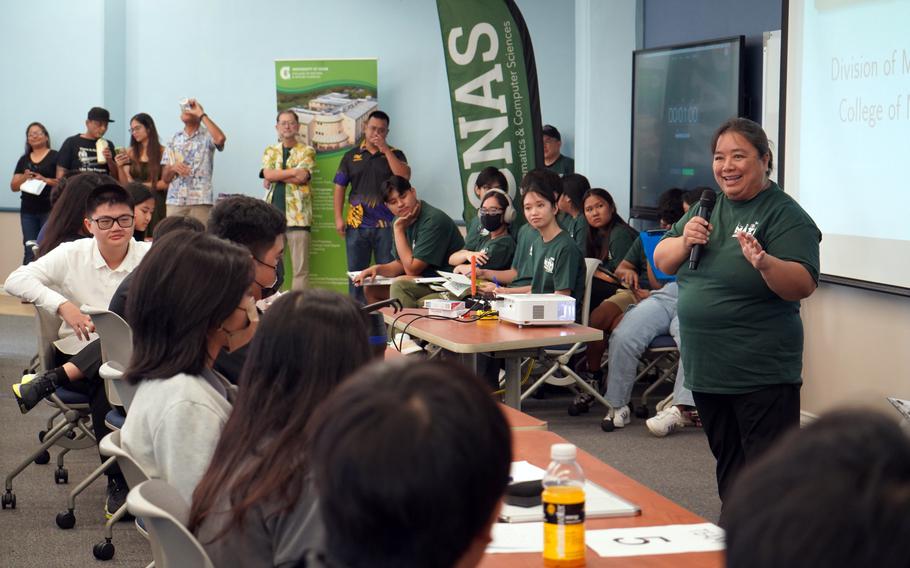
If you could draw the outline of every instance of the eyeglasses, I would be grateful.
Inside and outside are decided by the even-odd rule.
[[[503,213],[503,209],[499,208],[480,208],[479,213],[483,215],[497,215]]]
[[[133,226],[134,222],[134,215],[123,215],[116,218],[105,216],[91,219],[92,222],[96,223],[97,227],[102,230],[107,230],[112,228],[115,221],[122,228],[128,228]]]
[[[255,262],[264,266],[270,268],[275,272],[275,276],[274,281],[267,285],[264,285],[257,280],[256,283],[261,287],[265,289],[269,289],[274,287],[278,282],[278,264],[273,265],[265,262],[259,259],[254,256],[253,258]]]
[[[298,122],[282,121],[277,124],[281,127],[296,126],[299,124]]]
[[[135,133],[140,131],[144,129],[144,127],[142,126],[136,126],[131,128],[128,130],[132,133]]]

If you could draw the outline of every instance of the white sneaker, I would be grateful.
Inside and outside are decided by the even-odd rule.
[[[693,426],[694,422],[674,405],[661,411],[655,416],[646,421],[646,426],[653,435],[657,437],[664,437],[679,429],[689,426]]]
[[[627,404],[624,406],[615,410],[613,419],[614,427],[617,428],[623,428],[631,422],[631,412]]]

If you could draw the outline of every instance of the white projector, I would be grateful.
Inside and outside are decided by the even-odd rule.
[[[519,325],[561,325],[575,322],[576,308],[576,300],[570,296],[552,293],[554,294],[503,294],[499,296],[501,303],[499,309],[499,319]]]

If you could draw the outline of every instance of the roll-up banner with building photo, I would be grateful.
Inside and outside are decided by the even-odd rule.
[[[275,62],[275,72],[278,112],[289,109],[296,113],[300,122],[299,141],[313,147],[317,153],[316,164],[310,184],[313,204],[313,224],[311,228],[309,275],[310,286],[347,293],[348,287],[346,255],[344,239],[335,232],[333,207],[334,177],[343,154],[362,139],[364,125],[370,112],[377,109],[378,64],[376,59],[335,59],[331,60],[279,60]],[[290,275],[289,259],[285,257],[285,274]],[[289,288],[291,278],[285,277],[285,288]]]
[[[520,11],[512,0],[437,0],[437,4],[445,56],[464,206],[463,218],[468,222],[475,217],[479,201],[473,190],[476,177],[484,167],[494,166],[502,170],[509,182],[511,196],[518,195],[518,184],[525,173],[543,163],[541,141],[541,122],[536,67],[530,36]],[[516,201],[517,223],[524,223],[521,206]]]

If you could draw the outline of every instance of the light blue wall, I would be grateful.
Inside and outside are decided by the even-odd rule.
[[[9,190],[9,182],[17,159],[24,151],[26,125],[33,121],[40,121],[48,128],[53,146],[57,149],[66,137],[85,130],[85,120],[88,109],[103,102],[104,34],[104,0],[81,0],[77,2],[62,0],[30,0],[26,2],[4,2],[0,12],[0,74],[4,83],[0,93],[0,161],[0,207],[19,208],[19,195]]]
[[[640,0],[576,0],[576,132],[579,149],[576,156],[576,170],[587,176],[592,186],[604,188],[611,194],[622,217],[628,219],[630,196],[632,52],[639,47],[641,22]]]
[[[274,140],[275,89],[272,64],[274,59],[379,58],[379,101],[392,118],[390,141],[405,150],[413,169],[413,182],[424,197],[460,218],[461,197],[440,33],[435,4],[432,0],[282,0],[158,1],[95,0],[76,3],[44,0],[33,22],[43,24],[53,39],[53,51],[29,37],[32,32],[16,27],[13,37],[4,32],[0,45],[11,47],[29,41],[48,69],[60,70],[68,80],[65,94],[45,92],[35,97],[5,89],[0,98],[4,109],[1,150],[11,169],[23,143],[25,126],[35,116],[47,122],[56,143],[78,130],[90,105],[105,103],[117,121],[109,135],[119,146],[128,140],[128,118],[139,111],[153,115],[163,142],[180,128],[177,101],[184,96],[197,97],[228,137],[225,151],[215,157],[215,191],[262,195],[257,173],[263,147]],[[560,127],[569,153],[574,147],[574,3],[570,0],[518,0],[533,39],[538,64],[543,119]],[[100,60],[106,52],[108,65],[72,65],[72,54],[65,65],[52,65],[61,54],[72,53],[78,44],[79,60]],[[34,11],[30,8],[3,9],[4,23]],[[24,76],[28,65],[17,62],[4,77]],[[0,206],[15,206],[18,202],[9,195]],[[10,51],[3,49],[4,68]],[[20,110],[26,98],[31,106]]]

